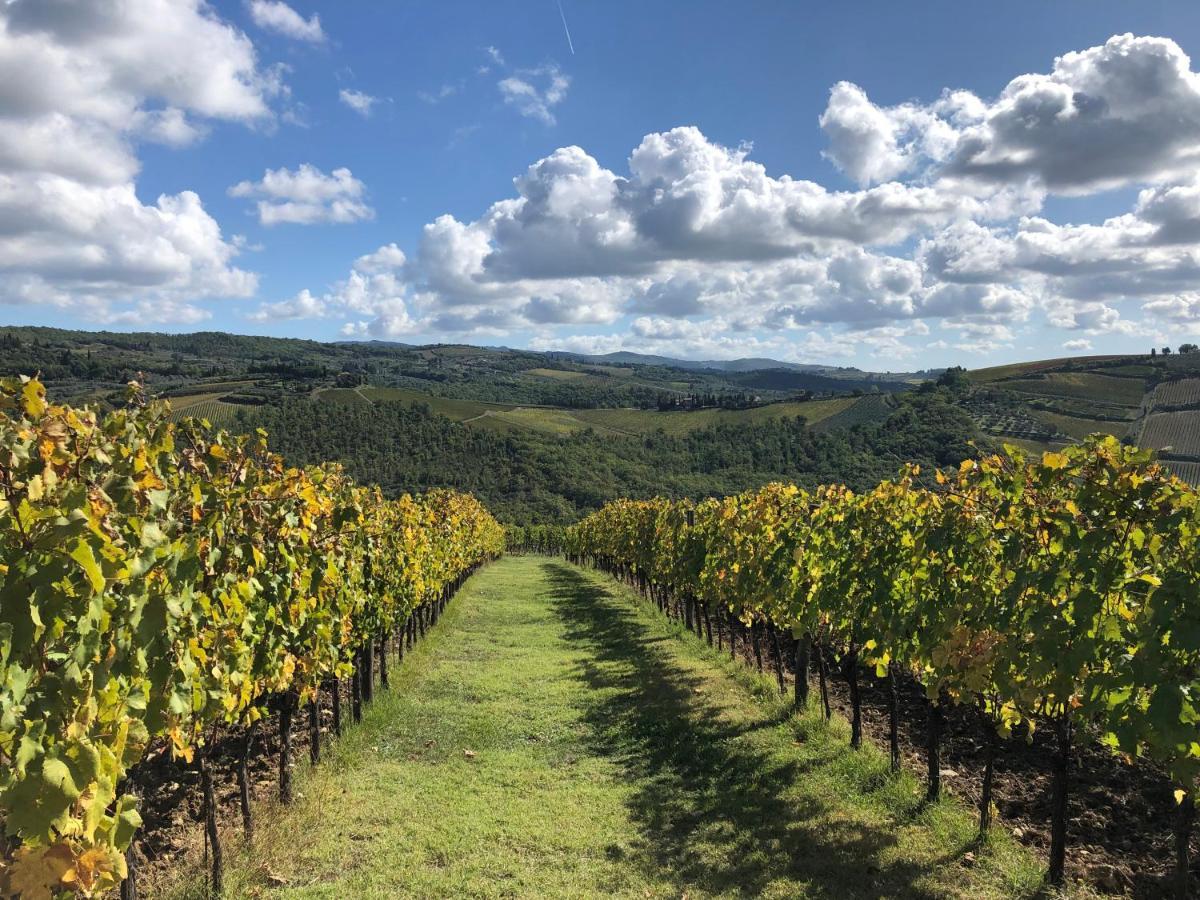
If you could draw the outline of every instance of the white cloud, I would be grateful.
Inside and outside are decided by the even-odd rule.
[[[500,81],[498,87],[505,103],[513,107],[523,116],[537,119],[547,125],[554,125],[556,121],[552,109],[565,100],[571,80],[553,63],[536,68],[520,70]]]
[[[266,226],[284,223],[303,224],[328,223],[349,223],[373,218],[375,212],[365,201],[365,185],[355,177],[348,168],[337,168],[329,176],[307,162],[294,171],[283,168],[268,170],[258,182],[242,181],[228,190],[230,196],[244,198],[258,198],[256,205],[260,223]]]
[[[536,346],[642,350],[695,356],[770,355],[788,359],[850,357],[863,351],[893,361],[912,355],[914,342],[980,356],[1012,347],[1038,327],[1065,330],[1064,342],[1106,333],[1143,337],[1167,327],[1200,327],[1200,178],[1191,176],[1200,144],[1200,88],[1186,56],[1171,40],[1118,36],[1098,47],[1062,56],[1043,74],[1017,75],[993,100],[950,87],[935,98],[882,107],[849,82],[835,85],[820,125],[828,137],[827,157],[860,187],[845,191],[765,170],[747,146],[721,146],[691,126],[646,135],[621,167],[606,168],[579,146],[560,147],[514,178],[514,190],[465,220],[443,214],[425,226],[413,258],[393,269],[403,289],[403,314],[355,315],[347,326],[356,333],[393,334],[533,335]],[[1141,188],[1129,212],[1098,222],[1056,222],[1043,209],[1046,198],[1134,186]],[[568,83],[554,87],[555,67],[514,72],[500,83],[507,103],[549,125]]]
[[[365,118],[371,115],[374,106],[380,99],[369,94],[352,89],[340,89],[339,94],[339,100],[351,109]]]
[[[1200,80],[1182,49],[1168,38],[1115,35],[1103,45],[1057,57],[1050,72],[1021,75],[1010,81],[995,100],[988,102],[966,91],[948,91],[935,103],[878,107],[857,86],[845,82],[835,87],[821,122],[831,140],[828,156],[854,179],[865,182],[896,177],[921,164],[933,164],[932,176],[1011,185],[1029,180],[1058,194],[1084,194],[1130,184],[1162,182],[1190,174],[1200,160]]]
[[[196,322],[209,314],[193,302],[207,297],[242,297],[254,293],[257,278],[231,264],[240,247],[226,238],[193,191],[162,195],[150,206],[139,201],[134,182],[139,171],[136,143],[147,140],[179,147],[202,139],[208,120],[266,124],[272,120],[271,101],[287,92],[278,69],[260,69],[252,43],[199,0],[130,0],[117,4],[82,4],[68,0],[13,0],[0,6],[0,303],[45,303],[100,322],[147,321]]]
[[[455,95],[458,91],[458,87],[451,84],[443,84],[435,91],[418,91],[417,95],[422,101],[431,105],[436,105],[446,99]]]
[[[1074,352],[1091,351],[1093,348],[1092,341],[1085,339],[1072,339],[1064,342],[1062,346],[1066,350]]]
[[[947,95],[929,110],[910,103],[885,109],[873,104],[862,89],[850,82],[839,82],[831,91],[829,104],[818,122],[829,140],[828,157],[854,180],[864,185],[890,180],[911,170],[921,163],[944,160],[953,149],[957,135],[956,128],[938,114],[943,112],[960,123],[967,115],[976,116],[983,103],[961,92]]]
[[[378,337],[392,337],[412,331],[418,325],[409,315],[407,303],[407,287],[403,278],[406,255],[394,244],[388,244],[358,259],[345,279],[336,283],[318,296],[306,289],[287,300],[264,304],[247,317],[258,322],[336,316],[353,318],[342,330],[343,335],[368,335]]]
[[[264,29],[275,32],[291,39],[319,44],[326,39],[316,12],[306,20],[289,5],[279,0],[249,0],[248,9],[255,24]]]

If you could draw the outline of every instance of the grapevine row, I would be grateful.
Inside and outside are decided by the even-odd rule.
[[[203,420],[170,421],[166,404],[146,403],[135,384],[127,408],[107,414],[49,403],[42,383],[25,378],[0,381],[0,847],[0,893],[28,898],[103,894],[126,878],[128,848],[141,822],[135,796],[125,790],[127,772],[150,752],[163,751],[200,768],[212,838],[216,837],[208,756],[217,729],[244,729],[251,737],[269,699],[280,706],[282,745],[290,752],[291,719],[303,702],[313,706],[321,688],[355,673],[355,707],[370,688],[374,653],[390,636],[423,630],[467,572],[503,550],[503,530],[473,497],[444,490],[386,501],[378,491],[357,486],[335,465],[293,469],[268,450],[265,432],[246,437],[215,431]],[[280,756],[281,799],[290,799],[290,760]]]
[[[853,744],[862,741],[858,667],[869,664],[892,684],[891,733],[893,765],[898,768],[896,678],[906,673],[921,681],[930,704],[930,799],[939,793],[938,735],[945,703],[973,705],[992,736],[980,807],[980,830],[989,828],[994,754],[998,740],[1048,721],[1057,735],[1049,880],[1059,884],[1064,876],[1068,779],[1074,730],[1084,721],[1099,730],[1106,744],[1129,760],[1148,757],[1168,773],[1177,787],[1177,876],[1181,893],[1188,890],[1188,844],[1200,767],[1200,510],[1195,489],[1173,477],[1146,452],[1097,435],[1085,444],[1031,458],[1015,447],[935,474],[925,487],[915,467],[863,494],[835,485],[808,492],[787,483],[705,502],[654,500],[612,502],[566,532],[567,554],[633,580],[665,606],[668,597],[683,603],[689,622],[725,615],[749,627],[796,637],[797,703],[807,703],[809,661],[815,649],[840,654],[849,680]],[[822,682],[824,652],[816,652]]]

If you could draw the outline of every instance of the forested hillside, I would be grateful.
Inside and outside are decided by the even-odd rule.
[[[675,436],[660,432],[640,436],[602,435],[589,431],[561,437],[530,431],[502,433],[455,423],[418,403],[380,402],[373,406],[293,400],[242,415],[242,427],[262,426],[271,434],[273,447],[296,465],[331,460],[342,461],[356,480],[379,485],[389,494],[435,486],[450,486],[475,493],[501,518],[512,521],[568,522],[618,496],[698,496],[736,492],[781,477],[809,486],[836,480],[863,488],[892,474],[905,460],[928,466],[954,464],[969,455],[973,424],[949,390],[937,389],[906,395],[887,421],[819,432],[808,428],[802,418],[785,418],[735,425],[718,425]]]

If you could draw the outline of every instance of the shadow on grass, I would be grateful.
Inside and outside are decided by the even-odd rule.
[[[605,852],[627,854],[648,873],[672,872],[680,885],[710,893],[755,896],[769,889],[816,897],[933,896],[916,885],[918,876],[953,856],[923,864],[880,861],[896,840],[885,821],[877,828],[846,821],[829,802],[791,792],[800,777],[816,776],[845,753],[809,760],[791,759],[740,739],[754,728],[778,725],[778,714],[767,706],[752,722],[732,723],[697,690],[701,681],[674,666],[663,637],[651,633],[632,608],[567,565],[548,561],[544,567],[551,586],[550,602],[566,626],[566,640],[587,648],[588,658],[576,674],[593,690],[583,718],[592,731],[593,752],[616,760],[635,787],[628,805],[641,828],[645,845],[628,849],[610,848]]]

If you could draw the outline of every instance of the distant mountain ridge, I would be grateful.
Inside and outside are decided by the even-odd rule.
[[[768,358],[747,357],[728,360],[692,360],[626,351],[618,351],[605,354],[585,354],[567,351],[546,351],[547,356],[585,362],[595,364],[654,365],[687,370],[709,369],[718,371],[738,373],[780,369],[795,372],[824,375],[828,377],[845,377],[857,379],[875,375],[891,380],[923,376],[934,377],[943,370],[937,369],[914,372],[870,372],[854,367],[846,367],[818,364],[800,364]]]

